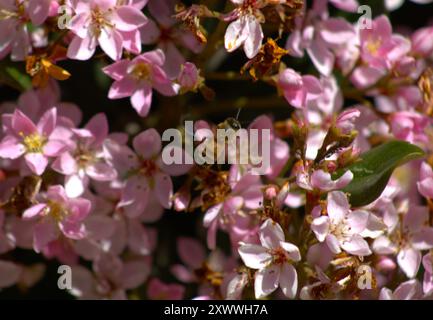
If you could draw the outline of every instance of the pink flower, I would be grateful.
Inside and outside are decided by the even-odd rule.
[[[148,297],[153,300],[182,300],[183,298],[185,289],[184,286],[177,284],[167,284],[163,282],[156,278],[152,278],[148,284],[147,293]]]
[[[247,267],[258,270],[255,275],[255,282],[254,286],[256,299],[262,298],[272,293],[280,286],[284,294],[288,297],[293,299],[296,296],[298,284],[297,273],[293,263],[301,261],[301,256],[298,248],[291,243],[285,241],[284,233],[280,225],[269,219],[263,223],[260,229],[260,241],[261,245],[251,244],[241,244],[238,250],[240,256]]]
[[[38,25],[39,25],[45,22],[45,21],[48,17],[50,13],[50,10],[52,6],[52,3],[57,3],[56,0],[29,0],[28,7],[28,12],[33,24]]]
[[[354,26],[343,19],[339,18],[328,18],[327,1],[315,1],[313,7],[303,15],[295,18],[295,30],[291,32],[287,40],[286,47],[291,55],[297,57],[304,57],[304,50],[306,50],[311,60],[318,71],[323,75],[330,76],[337,61],[344,73],[349,72],[356,62],[359,56],[358,39]],[[348,5],[347,9],[356,11],[357,6],[355,1],[333,1],[334,4]],[[306,5],[303,9],[306,10]]]
[[[393,291],[387,288],[381,288],[379,299],[382,300],[413,300],[420,299],[422,296],[421,287],[418,280],[410,280],[400,284],[397,288]]]
[[[375,239],[372,247],[375,253],[388,255],[393,254],[397,255],[397,262],[399,266],[408,278],[414,278],[418,272],[421,262],[422,255],[421,250],[428,250],[433,248],[433,228],[427,224],[429,218],[428,207],[413,206],[408,208],[408,212],[403,215],[403,221],[393,228],[389,228],[387,235],[383,235]]]
[[[214,249],[216,246],[216,234],[219,227],[224,228],[226,224],[225,221],[230,221],[243,209],[258,209],[263,201],[263,196],[261,190],[260,178],[256,175],[248,174],[239,178],[237,176],[237,169],[233,166],[228,179],[230,186],[230,193],[226,195],[224,201],[209,208],[205,213],[203,222],[204,226],[208,228],[207,241],[209,249]],[[202,196],[202,197],[206,195],[206,190]]]
[[[333,180],[331,174],[321,169],[313,171],[311,174],[308,172],[308,168],[302,165],[298,165],[295,169],[296,173],[296,181],[298,186],[304,189],[312,191],[314,190],[319,191],[329,192],[329,191],[341,189],[348,185],[352,181],[353,177],[353,173],[349,170],[343,174],[339,179]]]
[[[406,55],[410,50],[410,42],[401,36],[392,34],[392,26],[387,16],[381,15],[372,21],[372,29],[365,28],[360,30],[361,50],[361,56],[365,63],[370,67],[380,69],[389,69],[392,65],[394,63]]]
[[[68,49],[68,57],[72,59],[83,60],[87,60],[92,57],[98,44],[105,53],[113,60],[119,60],[122,54],[122,50],[125,46],[129,50],[128,42],[134,39],[139,39],[139,28],[148,22],[146,18],[140,9],[128,3],[119,6],[117,0],[71,0],[71,6],[75,14],[68,27],[75,35]],[[136,53],[140,52],[137,47]]]
[[[173,275],[179,280],[185,283],[196,283],[200,286],[198,290],[200,295],[204,295],[216,298],[221,294],[224,294],[223,290],[225,277],[226,273],[231,272],[237,265],[233,259],[226,257],[219,248],[210,253],[207,258],[204,246],[200,242],[193,238],[183,237],[179,237],[177,243],[177,252],[183,264],[175,264],[170,268]],[[215,284],[223,282],[220,288],[216,291]]]
[[[147,45],[152,44],[156,44],[158,48],[162,50],[167,58],[164,68],[170,78],[176,78],[181,70],[181,65],[185,62],[185,58],[178,47],[184,47],[197,54],[203,49],[203,45],[199,42],[193,34],[187,30],[178,28],[177,22],[173,17],[175,13],[174,9],[176,5],[176,0],[150,0],[148,6],[149,11],[156,21],[149,19],[148,23],[143,26],[140,30],[142,43]]]
[[[423,162],[421,166],[420,173],[420,178],[418,184],[417,182],[418,190],[421,194],[422,195],[427,198],[433,199],[433,170],[431,166],[425,162]]]
[[[396,138],[404,140],[411,143],[417,143],[428,144],[429,139],[425,131],[431,121],[428,117],[418,113],[409,111],[395,112],[391,117],[391,128],[393,133]]]
[[[16,109],[12,116],[10,126],[7,131],[7,134],[0,144],[0,157],[10,159],[16,159],[24,155],[26,163],[30,170],[37,175],[42,175],[46,168],[50,157],[56,157],[60,155],[64,152],[66,146],[64,142],[53,138],[53,133],[56,127],[57,115],[57,109],[53,108],[45,113],[36,125],[24,114]]]
[[[122,60],[111,65],[103,69],[105,73],[115,80],[109,92],[108,98],[113,99],[117,99],[130,97],[131,103],[135,110],[143,117],[147,116],[149,112],[152,100],[152,89],[156,90],[160,93],[166,96],[174,96],[177,92],[176,87],[169,79],[163,70],[163,66],[165,62],[165,55],[159,48],[158,50],[147,52],[131,60]]]
[[[360,210],[351,211],[349,203],[345,194],[339,191],[333,191],[328,194],[327,203],[327,216],[319,216],[314,219],[311,225],[311,228],[320,242],[326,242],[330,250],[336,254],[340,253],[343,250],[351,254],[359,256],[365,256],[371,254],[368,244],[360,234],[366,229],[369,217],[369,212]]]
[[[295,108],[302,108],[306,107],[307,103],[313,100],[317,99],[322,92],[322,87],[318,79],[310,75],[302,76],[298,73],[292,69],[288,68],[282,71],[281,71],[278,77],[278,85],[287,101]]]
[[[0,51],[0,59],[4,58],[11,52],[11,59],[15,61],[22,61],[31,51],[30,39],[27,24],[28,18],[23,4],[18,1],[12,0],[0,0],[0,44],[1,42]],[[32,0],[34,4],[35,0]]]
[[[342,112],[337,118],[336,122],[336,126],[340,131],[341,133],[346,135],[351,133],[354,129],[355,127],[355,123],[356,119],[360,117],[361,113],[358,109],[354,108],[352,109],[348,109]]]
[[[290,154],[290,148],[288,144],[283,140],[277,137],[274,131],[272,120],[269,116],[264,115],[258,117],[248,126],[248,130],[259,130],[259,137],[261,137],[260,131],[266,129],[270,131],[270,162],[268,168],[266,168],[266,176],[271,179],[276,178],[283,168],[287,162],[289,158]],[[264,142],[263,141],[259,141],[259,144]]]
[[[429,27],[421,28],[414,33],[411,38],[412,44],[412,51],[416,54],[426,58],[431,57],[433,53],[433,27],[431,26]]]
[[[198,69],[197,68],[195,64],[189,62],[185,62],[187,63],[181,65],[181,69],[178,78],[178,82],[181,87],[181,92],[186,92],[191,91],[196,92],[199,87],[202,83],[204,79],[200,76],[200,70]]]
[[[89,177],[98,181],[110,181],[116,178],[117,174],[114,168],[106,163],[103,156],[103,143],[108,135],[108,123],[105,114],[98,114],[91,119],[84,129],[73,129],[75,141],[74,142],[74,148],[62,154],[52,165],[53,169],[66,176],[66,181],[65,186],[66,192],[69,197],[77,197],[83,194],[88,184]]]
[[[105,153],[108,161],[118,172],[118,179],[121,181],[123,190],[122,194],[122,198],[118,206],[125,207],[134,204],[133,209],[138,212],[142,212],[147,205],[150,198],[155,197],[159,203],[165,208],[171,208],[172,200],[173,187],[170,175],[181,175],[185,173],[190,169],[191,165],[177,165],[169,166],[164,163],[160,154],[162,146],[161,138],[158,132],[154,129],[148,129],[135,137],[133,141],[134,152],[126,146],[122,146],[112,141],[107,141],[104,145]]]
[[[68,198],[63,187],[58,185],[49,188],[45,197],[45,201],[31,207],[23,213],[23,220],[37,219],[37,223],[34,227],[34,248],[37,253],[43,250],[51,241],[56,240],[59,236],[60,232],[66,237],[72,239],[82,239],[85,235],[85,230],[83,222],[89,213],[91,208],[91,202],[83,198],[78,198],[72,199]]]
[[[243,45],[244,51],[247,57],[251,59],[256,56],[261,46],[263,38],[263,32],[260,23],[264,21],[264,17],[260,10],[262,6],[261,1],[251,0],[230,0],[239,7],[233,11],[229,16],[236,21],[231,22],[226,31],[225,36],[225,47],[228,52],[233,52],[241,46]]]
[[[356,12],[359,6],[359,2],[356,0],[327,0],[331,3],[336,7],[341,10],[347,11],[350,12]]]
[[[109,254],[103,254],[95,260],[92,267],[92,271],[82,266],[74,266],[72,269],[72,287],[71,294],[81,299],[100,299],[127,300],[126,290],[131,290],[136,288],[143,284],[149,276],[151,269],[151,258],[135,258],[122,261],[119,257]]]

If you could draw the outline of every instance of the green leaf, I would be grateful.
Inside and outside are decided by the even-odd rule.
[[[381,194],[385,188],[394,170],[398,167],[412,160],[420,158],[424,156],[424,151],[419,147],[403,141],[391,141],[372,149],[360,156],[361,160],[338,172],[334,175],[334,179],[339,177],[349,170],[353,173],[354,177],[350,184],[342,190],[349,194],[350,203],[355,207],[367,205],[377,199]]]
[[[17,63],[5,60],[0,62],[0,82],[3,83],[20,91],[25,91],[32,88],[32,84],[30,76],[27,75],[24,69],[24,63]]]

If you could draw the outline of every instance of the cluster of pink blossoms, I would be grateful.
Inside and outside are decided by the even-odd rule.
[[[72,295],[81,299],[264,299],[433,299],[433,25],[397,34],[387,15],[379,14],[362,24],[342,18],[339,10],[356,13],[360,3],[355,0],[226,0],[228,11],[206,6],[206,0],[188,7],[176,0],[0,0],[0,68],[26,67],[17,82],[22,91],[16,101],[0,103],[0,290],[15,286],[29,289],[44,279],[46,263],[29,264],[16,257],[17,250],[28,250],[45,261],[55,261],[72,267]],[[213,81],[253,81],[274,88],[268,103],[285,106],[282,112],[272,115],[266,110],[245,127],[245,133],[270,131],[269,141],[258,141],[270,145],[270,163],[264,175],[255,175],[253,164],[168,164],[163,160],[164,142],[158,129],[146,126],[135,132],[112,132],[103,109],[85,121],[78,105],[61,101],[62,81],[69,73],[60,66],[68,59],[84,64],[97,59],[100,76],[111,82],[106,97],[132,106],[145,124],[153,124],[151,116],[159,111],[154,102],[164,96],[177,108],[196,103],[198,91],[208,100],[221,98],[207,86]],[[199,129],[215,132],[229,122],[213,123],[196,115],[205,115],[206,103],[198,112],[180,111],[194,117],[195,147],[205,138]],[[241,47],[246,65],[228,73],[224,64]],[[165,225],[167,215],[183,219],[190,233]],[[289,64],[299,58],[310,66],[308,74],[302,74]],[[241,105],[246,109],[256,101],[241,96],[229,105]],[[376,154],[381,147],[397,141],[390,153]],[[384,1],[389,10],[397,9],[403,1]],[[182,146],[172,152],[193,158]],[[216,19],[216,29],[202,21]],[[405,147],[416,151],[405,155]],[[20,86],[31,78],[32,85]],[[232,82],[229,91],[237,92]],[[412,1],[425,4],[432,1]]]

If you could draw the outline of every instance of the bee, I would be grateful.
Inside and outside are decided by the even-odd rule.
[[[39,192],[41,188],[42,183],[42,179],[38,176],[28,176],[23,178],[17,186],[13,188],[12,193],[8,200],[0,205],[0,208],[9,213],[16,214],[21,214],[25,210],[36,203],[36,197]]]
[[[235,131],[236,132],[242,128],[241,124],[240,123],[237,119],[230,117],[228,118],[219,124],[217,125],[217,129],[222,129],[227,130],[231,129]]]
[[[217,130],[226,130],[226,138],[222,141],[218,138],[218,134],[215,138],[214,144],[215,152],[214,150],[215,158],[213,159],[219,160],[223,155],[223,154],[227,156],[230,151],[230,148],[234,146],[230,145],[235,142],[236,144],[238,131],[242,129],[240,121],[238,120],[241,109],[241,107],[238,111],[236,118],[230,117],[225,120],[217,125]]]

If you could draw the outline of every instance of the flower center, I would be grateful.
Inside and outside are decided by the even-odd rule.
[[[147,177],[151,177],[156,173],[157,169],[157,167],[154,161],[152,160],[144,160],[142,163],[140,170],[140,173],[145,176]]]
[[[290,261],[286,252],[283,248],[280,247],[272,250],[271,249],[272,260],[272,264],[275,264],[280,265],[286,263]]]
[[[333,225],[332,223],[330,232],[339,240],[344,240],[349,236],[351,228],[346,224],[344,220],[334,224]]]
[[[373,55],[377,55],[378,51],[380,48],[382,44],[382,43],[381,39],[370,39],[368,42],[366,47],[369,53]]]
[[[107,19],[107,15],[110,13],[110,9],[108,12],[103,12],[98,8],[94,8],[96,9],[93,9],[91,14],[92,26],[93,33],[97,36],[99,36],[103,28],[107,27],[111,28],[115,26],[111,23],[110,23],[108,17]]]
[[[152,70],[150,66],[146,63],[141,62],[134,66],[131,72],[130,73],[134,79],[139,80],[149,81],[152,77]]]
[[[50,200],[47,202],[48,206],[45,212],[46,215],[48,215],[56,221],[58,222],[63,220],[67,214],[67,212],[63,206],[58,202]]]
[[[24,136],[23,141],[23,143],[28,153],[42,153],[42,150],[47,141],[46,137],[43,136],[37,133],[34,133],[27,136]]]
[[[208,263],[204,262],[201,268],[194,270],[194,273],[201,283],[207,283],[213,286],[213,287],[217,287],[221,286],[223,280],[223,276],[221,272],[219,272],[212,270],[208,264]]]

